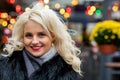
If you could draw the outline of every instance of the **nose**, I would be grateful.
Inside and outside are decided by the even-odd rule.
[[[32,44],[38,44],[39,42],[39,40],[35,35],[32,40]]]

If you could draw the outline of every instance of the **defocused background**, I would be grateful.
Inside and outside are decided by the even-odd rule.
[[[72,37],[76,44],[76,46],[80,48],[81,50],[80,58],[83,60],[81,67],[83,72],[83,78],[82,76],[80,80],[120,80],[120,45],[120,18],[120,0],[0,0],[0,24],[4,30],[4,38],[1,40],[3,40],[0,44],[2,44],[2,42],[6,42],[6,38],[5,37],[10,38],[12,33],[13,26],[16,21],[17,16],[21,15],[24,12],[28,10],[34,6],[37,2],[44,3],[44,6],[47,8],[51,8],[61,15],[66,24],[66,27],[68,31]],[[104,51],[100,49],[101,44],[104,44],[102,43],[107,44],[113,44],[117,47],[115,48],[108,48],[107,46],[102,49],[109,50],[115,49],[111,53],[110,51],[102,52]],[[95,34],[94,28],[95,30],[98,27],[94,25],[98,24],[96,23],[103,22],[107,20],[109,20],[111,21],[107,23],[107,22],[103,25],[100,23],[100,25],[99,29],[103,28],[101,29],[103,30],[98,30],[101,32],[96,32]],[[93,32],[94,39],[89,39],[89,38]],[[105,38],[104,39],[104,40],[100,38],[101,37]],[[106,30],[107,28],[108,30],[108,31]]]

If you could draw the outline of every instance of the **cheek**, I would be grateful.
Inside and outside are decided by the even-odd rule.
[[[23,41],[25,43],[23,44],[27,46],[28,44],[29,46],[30,40],[26,39],[25,37]]]
[[[47,38],[42,41],[42,42],[48,46],[51,46],[52,45],[52,41],[48,38]]]

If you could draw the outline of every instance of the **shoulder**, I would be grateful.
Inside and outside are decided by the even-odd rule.
[[[51,67],[53,65],[57,67],[59,68],[57,69],[64,69],[64,71],[69,70],[73,70],[71,65],[67,64],[64,60],[60,55],[56,55],[56,56],[52,58],[52,59],[47,62],[50,64],[51,64]]]
[[[76,80],[77,74],[72,68],[72,66],[66,63],[60,55],[56,55],[58,56],[53,57],[51,60],[44,64],[49,64],[45,66],[49,67],[48,68],[48,74],[50,71],[50,75],[52,75],[57,76],[55,77],[59,79],[57,80]],[[52,73],[51,74],[51,72],[52,72]]]
[[[0,56],[0,80],[16,80],[14,79],[19,80],[21,80],[19,79],[26,80],[24,78],[24,74],[23,74],[25,69],[24,62],[23,63],[23,58],[19,56],[21,56],[21,51],[16,51],[14,52],[13,53],[10,57],[5,57],[1,55]]]
[[[8,59],[8,57],[6,57],[1,54],[0,55],[0,64]]]
[[[51,67],[53,65],[59,68],[71,68],[71,65],[67,64],[60,55],[57,55],[55,56],[44,64],[49,64]]]
[[[13,52],[13,53],[10,57],[6,57],[1,54],[0,55],[0,70],[4,68],[11,68],[12,70],[13,65],[15,68],[15,66],[20,64],[20,60],[21,61],[24,59],[20,56],[22,56],[21,53],[21,51],[17,51]]]
[[[0,54],[0,62],[4,61],[8,60],[7,61],[10,59],[12,59],[16,58],[16,57],[21,55],[22,51],[14,51],[11,56],[4,56],[4,53]]]

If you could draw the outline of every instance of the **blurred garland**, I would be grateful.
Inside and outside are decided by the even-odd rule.
[[[0,52],[1,52],[3,48],[5,43],[7,43],[7,36],[4,35],[4,29],[2,25],[0,25]]]

